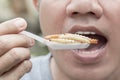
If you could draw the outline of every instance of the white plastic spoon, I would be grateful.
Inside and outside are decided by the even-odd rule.
[[[90,44],[86,43],[82,43],[70,44],[65,44],[54,42],[52,42],[43,38],[32,33],[27,31],[22,31],[21,34],[23,34],[38,41],[53,49],[59,49],[57,50],[66,49],[83,49],[87,48]]]

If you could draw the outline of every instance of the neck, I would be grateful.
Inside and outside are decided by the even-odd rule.
[[[67,78],[64,74],[64,72],[63,74],[59,68],[58,68],[54,59],[53,57],[51,60],[51,66],[50,64],[51,68],[51,71],[53,79],[54,80],[71,80]]]

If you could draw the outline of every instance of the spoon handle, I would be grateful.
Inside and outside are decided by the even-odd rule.
[[[44,44],[45,44],[45,41],[47,41],[43,38],[32,33],[27,31],[22,31],[21,34],[23,34],[27,36],[36,40]]]

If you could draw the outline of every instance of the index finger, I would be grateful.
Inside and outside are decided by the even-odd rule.
[[[13,34],[18,33],[23,30],[27,27],[27,24],[25,20],[21,18],[17,18],[15,19],[9,20],[0,24],[0,35],[9,34]]]

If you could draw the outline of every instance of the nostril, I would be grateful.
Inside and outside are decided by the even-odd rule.
[[[93,12],[89,12],[86,14],[91,15],[95,15],[95,13]],[[79,12],[73,12],[72,15],[74,15],[81,14]]]
[[[93,15],[94,15],[96,14],[92,12],[88,12],[88,14]]]
[[[91,12],[86,13],[90,16],[93,16],[97,18],[101,18],[100,17],[99,13],[95,14],[97,13]]]
[[[73,15],[78,14],[78,12],[74,12],[72,13]]]

